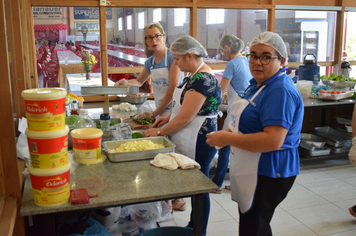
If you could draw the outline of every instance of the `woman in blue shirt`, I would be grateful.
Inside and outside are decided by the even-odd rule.
[[[298,149],[304,111],[303,103],[300,93],[285,72],[285,67],[288,58],[286,48],[282,39],[278,34],[270,32],[263,32],[254,38],[250,45],[249,64],[253,79],[251,79],[250,84],[242,96],[237,98],[231,108],[231,122],[226,130],[207,135],[207,143],[212,146],[221,146],[231,145],[230,164],[230,178],[232,199],[238,203],[239,213],[239,236],[272,235],[270,224],[274,212],[277,206],[284,200],[292,186],[299,171],[299,156]]]

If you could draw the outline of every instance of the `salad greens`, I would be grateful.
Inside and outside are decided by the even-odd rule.
[[[136,121],[140,123],[141,124],[152,124],[153,122],[154,121],[150,118],[142,118],[138,119],[132,118],[133,121]]]
[[[132,137],[133,139],[138,138],[143,138],[143,134],[139,132],[134,132],[133,134],[132,132]]]
[[[110,120],[110,126],[111,126],[121,123],[121,120],[116,120],[118,121],[114,120]],[[99,129],[101,129],[101,124],[99,120],[97,123],[96,121],[96,127]]]
[[[344,74],[341,74],[337,76],[336,74],[332,73],[331,72],[328,78],[326,75],[322,75],[320,78],[323,80],[332,80],[338,82],[352,82],[356,81],[356,79],[353,78],[355,77],[345,78]]]

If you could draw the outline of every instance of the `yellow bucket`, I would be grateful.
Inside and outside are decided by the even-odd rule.
[[[66,90],[62,88],[39,88],[35,89],[30,89],[22,91],[22,97],[24,98],[26,113],[26,117],[28,124],[28,129],[31,131],[43,132],[44,131],[56,131],[61,130],[65,128],[65,104]]]
[[[101,158],[101,153],[102,135],[103,133],[101,129],[93,128],[78,128],[80,129],[76,129],[72,130],[70,134],[72,138],[73,148],[73,156],[75,160],[80,161],[94,161],[100,158]]]
[[[69,129],[66,125],[65,129],[57,131],[49,132],[34,132],[27,129],[25,133],[27,137],[29,149],[30,154],[31,164],[33,168],[46,169],[52,169],[60,167],[66,166],[68,162],[68,137]]]
[[[65,203],[69,200],[70,194],[70,169],[71,165],[69,161],[67,165],[59,168],[48,170],[40,169],[36,169],[30,166],[28,168],[30,175],[33,195],[35,203],[40,206],[56,206]]]

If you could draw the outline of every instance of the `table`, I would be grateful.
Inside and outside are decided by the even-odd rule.
[[[65,88],[66,78],[66,74],[70,74],[85,73],[84,69],[81,63],[81,58],[73,53],[72,51],[66,50],[64,51],[57,51],[57,54],[59,62],[58,80],[59,84],[60,87]],[[65,60],[66,56],[68,61],[67,65],[65,64]]]
[[[99,46],[96,46],[88,44],[80,44],[80,46],[91,49],[94,53],[95,52],[98,50],[99,50]]]
[[[72,212],[117,206],[179,198],[192,196],[193,205],[195,210],[194,218],[197,223],[194,228],[195,234],[201,236],[203,228],[202,223],[202,194],[204,193],[218,190],[218,187],[198,169],[186,170],[179,169],[171,171],[150,165],[150,160],[135,161],[116,163],[112,163],[107,160],[103,163],[90,165],[79,165],[74,172],[71,172],[71,189],[78,188],[86,188],[89,194],[98,194],[98,198],[91,198],[89,204],[77,205],[70,205],[70,203],[65,203],[59,206],[49,207],[42,207],[35,205],[32,194],[30,179],[26,176],[23,193],[22,203],[20,211],[20,215],[25,217],[25,225],[29,216],[34,216],[43,217],[43,221],[39,221],[46,232],[38,235],[55,235],[55,215],[59,213],[68,213]]]
[[[118,44],[107,44],[107,45],[116,47],[122,49],[135,49],[135,47],[131,46],[122,45]]]
[[[147,59],[147,58],[140,57],[123,53],[123,52],[111,50],[107,50],[109,56],[110,55],[114,57],[118,58],[131,62],[136,63],[141,65],[145,65],[144,64]]]
[[[91,79],[86,81],[86,77],[84,72],[83,74],[67,74],[66,76],[66,80],[65,87],[68,93],[70,93],[74,94],[78,96],[81,96],[81,87],[84,86],[102,86],[102,84],[101,73],[91,73]],[[114,86],[115,83],[108,79],[108,86]]]

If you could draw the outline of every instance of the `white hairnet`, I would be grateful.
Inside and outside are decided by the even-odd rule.
[[[221,39],[220,44],[220,48],[225,49],[225,45],[229,47],[229,51],[233,53],[237,53],[241,52],[244,48],[244,42],[240,39],[234,35],[226,35]]]
[[[205,57],[208,55],[206,49],[194,38],[188,35],[184,35],[178,38],[171,44],[170,49],[172,53],[180,55],[185,55],[188,53],[190,53],[199,57]]]
[[[286,48],[286,46],[283,40],[277,33],[266,31],[267,32],[263,32],[256,36],[252,41],[250,45],[250,50],[254,45],[259,44],[263,44],[271,47],[276,50],[278,54],[282,57],[286,59],[285,65],[287,64],[288,60],[288,56]]]

